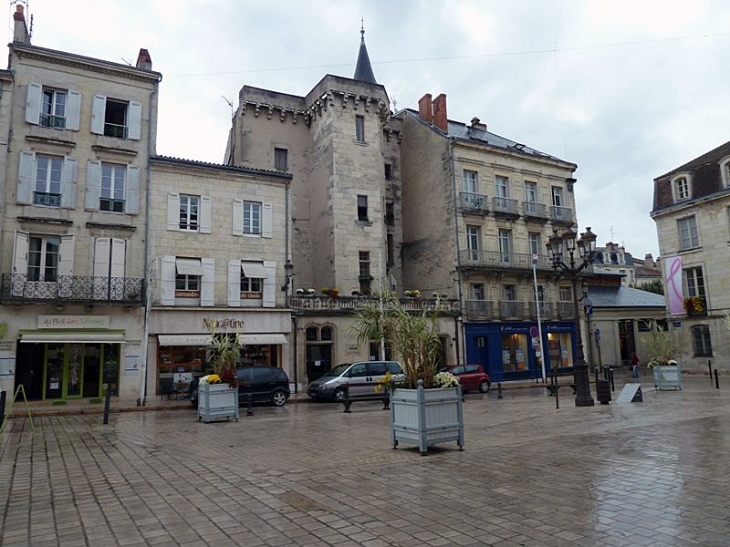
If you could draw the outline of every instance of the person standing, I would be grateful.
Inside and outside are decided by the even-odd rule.
[[[632,353],[631,356],[631,374],[632,378],[639,378],[639,373],[638,369],[639,363],[639,359],[636,353]]]

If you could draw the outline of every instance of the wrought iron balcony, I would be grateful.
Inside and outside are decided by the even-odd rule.
[[[499,215],[513,217],[519,217],[518,204],[518,200],[502,197],[494,197],[493,200],[492,209],[494,214]]]
[[[540,320],[550,320],[555,318],[555,302],[539,301]],[[530,319],[537,320],[538,316],[538,309],[537,304],[534,300],[529,303],[530,309]]]
[[[572,225],[573,219],[572,209],[568,207],[556,206],[551,206],[550,218],[551,222],[557,224]]]
[[[525,308],[525,302],[521,301],[513,301],[503,300],[499,302],[500,319],[526,319]]]
[[[302,296],[296,295],[289,298],[290,307],[301,311],[314,310],[324,310],[350,312],[361,308],[365,305],[379,302],[378,298],[373,296],[346,297],[340,296],[335,297],[321,296]],[[402,307],[407,310],[435,310],[437,300],[422,298],[400,298],[399,301]],[[460,313],[459,301],[454,299],[439,299],[440,311]]]
[[[33,201],[34,205],[48,206],[55,207],[60,207],[62,198],[61,194],[53,193],[41,192],[33,191]]]
[[[482,268],[487,269],[502,268],[523,270],[528,269],[532,269],[533,261],[532,255],[528,253],[507,253],[499,251],[489,251],[468,249],[460,251],[459,256],[460,268],[480,269]],[[550,258],[545,255],[539,255],[537,261],[536,268],[542,270],[552,270],[552,264]]]
[[[488,207],[488,196],[486,195],[468,192],[460,192],[460,201],[459,205],[463,213],[472,213],[485,215],[489,212]]]
[[[547,208],[545,204],[532,201],[523,201],[522,204],[523,215],[526,220],[535,220],[543,222],[547,221],[550,217]]]
[[[575,316],[574,303],[571,301],[557,301],[557,320],[574,320]]]
[[[38,281],[30,280],[26,274],[3,274],[0,289],[0,300],[4,302],[13,302],[17,303],[30,302],[87,303],[108,303],[128,305],[140,305],[144,304],[145,287],[143,278],[128,278],[81,276],[59,276],[53,281]]]
[[[465,305],[465,312],[467,319],[472,321],[481,320],[488,320],[497,319],[498,317],[495,311],[495,302],[484,300],[466,300]]]

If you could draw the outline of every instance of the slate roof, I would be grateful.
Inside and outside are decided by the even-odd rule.
[[[591,287],[588,287],[588,294],[594,308],[663,308],[666,306],[665,301],[665,297],[662,295],[623,286],[619,287]]]
[[[372,68],[364,39],[364,29],[361,29],[361,41],[355,72],[353,79],[356,80],[374,84],[377,84]]]

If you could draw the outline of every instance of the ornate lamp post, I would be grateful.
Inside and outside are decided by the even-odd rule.
[[[285,307],[288,308],[290,303],[289,300],[291,279],[293,276],[292,272],[294,267],[291,261],[287,259],[284,265],[285,271],[285,283],[281,286],[281,290],[285,293]]]
[[[588,368],[585,361],[582,338],[579,321],[577,285],[578,275],[593,261],[596,245],[596,235],[591,232],[591,228],[587,227],[586,231],[576,240],[578,234],[569,227],[561,236],[556,229],[546,245],[552,261],[552,267],[556,270],[561,270],[571,276],[573,298],[574,316],[576,324],[576,353],[573,366],[576,391],[575,406],[594,406],[594,401],[591,395]],[[576,248],[579,252],[576,258]]]

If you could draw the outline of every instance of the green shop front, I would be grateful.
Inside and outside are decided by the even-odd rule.
[[[108,316],[38,316],[39,329],[19,329],[17,342],[15,388],[22,384],[28,400],[43,400],[90,399],[101,398],[105,393],[106,386],[104,372],[108,370],[116,381],[110,383],[118,385],[122,355],[122,346],[125,342],[125,331],[121,329],[110,329]]]

